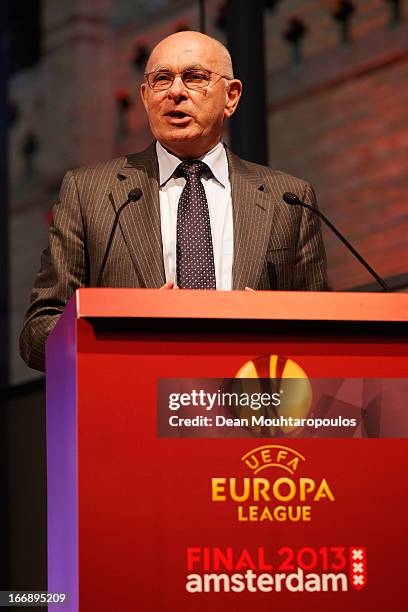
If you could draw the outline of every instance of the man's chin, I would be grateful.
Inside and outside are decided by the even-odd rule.
[[[185,130],[179,130],[175,131],[172,131],[171,134],[166,134],[166,138],[158,138],[159,141],[163,146],[171,151],[175,151],[179,154],[188,154],[192,150],[196,148],[197,144],[200,140],[200,138],[197,134],[193,134]]]
[[[194,142],[199,136],[196,132],[195,134],[188,126],[181,127],[181,126],[173,129],[166,134],[164,139],[168,142],[176,142],[185,141],[186,143],[190,142]]]
[[[181,158],[194,158],[201,157],[215,145],[208,137],[204,137],[201,132],[198,133],[188,129],[180,130],[172,130],[166,134],[156,135],[157,140],[161,143],[164,148]]]

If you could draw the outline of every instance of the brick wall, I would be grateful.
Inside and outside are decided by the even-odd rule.
[[[277,10],[267,18],[268,29],[269,137],[270,165],[311,180],[318,192],[321,208],[381,275],[389,277],[408,273],[408,204],[406,195],[408,184],[408,124],[407,120],[408,96],[408,30],[405,22],[391,29],[388,3],[381,0],[368,0],[356,3],[356,13],[351,22],[351,43],[345,46],[339,43],[339,34],[328,12],[335,6],[334,2],[281,2]],[[342,289],[371,282],[371,277],[345,251],[335,237],[325,233],[331,278],[335,288]],[[290,13],[301,16],[310,27],[304,41],[303,60],[296,65],[291,64],[288,46],[280,37]]]

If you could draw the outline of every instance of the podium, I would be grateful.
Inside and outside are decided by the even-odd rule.
[[[408,594],[405,588],[408,502],[407,480],[408,456],[406,439],[314,439],[257,437],[252,434],[241,437],[159,437],[157,426],[158,383],[165,379],[233,379],[243,364],[269,354],[292,359],[312,378],[406,379],[408,375],[408,295],[346,293],[166,291],[145,289],[79,289],[69,303],[46,344],[48,512],[48,592],[67,593],[68,602],[48,609],[157,612],[224,610],[339,610],[402,610],[408,606]],[[296,515],[296,508],[308,506],[311,517]]]

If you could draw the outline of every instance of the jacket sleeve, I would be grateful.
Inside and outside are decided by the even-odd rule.
[[[327,260],[323,241],[320,218],[317,215],[305,208],[302,208],[302,212],[297,243],[295,265],[291,290],[327,291],[331,289],[327,273]],[[316,197],[313,188],[307,184],[304,191],[302,200],[316,208],[317,208]]]
[[[22,331],[20,337],[20,354],[29,367],[43,371],[45,370],[45,341],[53,329],[66,304],[77,288],[87,285],[87,263],[84,226],[80,208],[80,200],[74,174],[71,170],[65,176],[63,180],[59,199],[53,209],[53,220],[49,230],[49,241],[48,246],[42,253],[40,269],[31,294],[31,302],[24,319]]]

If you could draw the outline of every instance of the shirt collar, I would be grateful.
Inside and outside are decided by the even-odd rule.
[[[223,143],[219,142],[214,148],[198,159],[207,164],[211,171],[214,177],[223,187],[227,187],[229,174],[228,169],[228,161]],[[159,173],[160,187],[162,187],[172,176],[177,167],[182,161],[176,156],[168,151],[157,141],[156,144],[156,150],[159,168]]]

